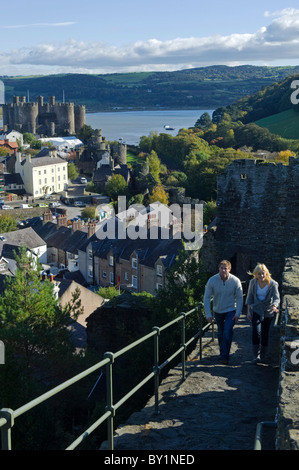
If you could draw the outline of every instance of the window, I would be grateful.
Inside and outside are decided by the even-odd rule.
[[[44,174],[47,174],[46,168],[44,171]]]
[[[88,258],[91,259],[92,259],[92,249],[89,249],[88,252]]]
[[[92,265],[89,265],[88,268],[88,275],[89,277],[93,277],[93,269]]]
[[[163,269],[161,265],[157,265],[156,268],[156,272],[157,276],[161,276],[162,278],[163,273]]]
[[[137,290],[137,277],[136,275],[132,275],[132,284],[133,288],[136,288]]]
[[[107,272],[108,271],[104,270],[102,272],[102,276],[105,280],[107,277]]]
[[[128,272],[125,272],[125,281],[128,281],[129,279]]]
[[[113,256],[109,256],[109,265],[112,266],[114,265],[114,260]]]
[[[157,291],[163,288],[162,284],[158,283],[156,283],[156,289]]]
[[[109,276],[109,280],[110,284],[114,284],[114,273],[111,273],[110,271]]]
[[[132,258],[132,268],[138,269],[137,268],[137,258]]]

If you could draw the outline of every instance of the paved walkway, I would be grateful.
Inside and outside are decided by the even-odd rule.
[[[272,327],[270,348],[271,359],[268,365],[251,365],[251,326],[243,315],[235,328],[230,362],[229,366],[220,364],[217,339],[210,343],[210,332],[204,339],[203,357],[200,361],[198,347],[194,350],[186,365],[186,379],[182,382],[180,367],[173,368],[160,386],[159,414],[155,413],[153,396],[142,411],[133,414],[125,424],[115,431],[114,450],[253,450],[256,426],[260,421],[274,421],[276,412],[279,369],[279,330]],[[274,449],[274,441],[275,431],[268,427],[263,434],[263,449]],[[101,449],[105,449],[108,443],[103,443]]]

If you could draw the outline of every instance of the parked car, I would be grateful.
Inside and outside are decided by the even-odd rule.
[[[86,207],[86,204],[84,202],[80,201],[75,201],[74,205],[77,207]]]
[[[87,179],[85,177],[81,177],[80,179],[80,183],[85,184],[87,183]]]
[[[2,210],[8,210],[13,209],[13,207],[6,205],[2,205],[0,206]]]
[[[56,202],[51,202],[49,203],[49,207],[52,208],[59,207],[61,204],[59,202],[55,201]]]

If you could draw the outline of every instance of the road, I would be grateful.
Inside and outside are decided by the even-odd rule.
[[[69,206],[62,203],[60,203],[59,209],[65,209],[66,211],[67,218],[70,219],[81,216],[82,209],[78,207],[73,206]],[[11,213],[13,209],[20,209],[20,204],[26,204],[26,197],[22,200],[20,199],[12,201],[5,201],[5,206],[8,206],[12,208],[11,210],[4,210],[0,211],[0,214],[7,213]],[[45,209],[47,208],[49,203],[55,201],[59,201],[59,195],[55,195],[57,196],[53,196],[53,199],[40,199],[34,198],[34,206],[38,204],[46,204]],[[29,197],[28,203],[32,205],[32,197]],[[55,213],[55,208],[50,209]]]

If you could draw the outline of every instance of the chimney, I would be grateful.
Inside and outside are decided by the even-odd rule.
[[[96,224],[95,222],[89,222],[88,227],[88,238],[89,238],[93,235],[95,234]]]
[[[67,218],[65,214],[60,214],[57,219],[57,227],[59,228],[63,226],[66,227],[67,225]]]
[[[47,224],[45,223],[52,221],[52,213],[49,209],[45,211],[43,215],[43,224]]]
[[[81,220],[80,219],[78,220],[73,220],[72,223],[72,231],[75,232],[76,230],[80,230],[82,226]]]

